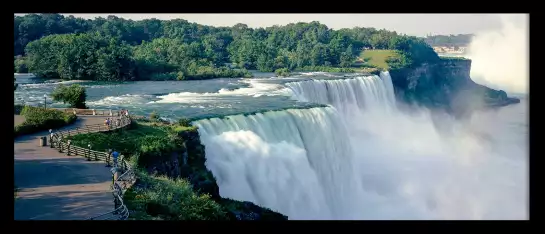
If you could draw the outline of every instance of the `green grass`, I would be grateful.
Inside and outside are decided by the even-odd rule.
[[[363,66],[372,67],[384,70],[388,70],[389,66],[387,62],[386,62],[388,58],[393,57],[398,57],[400,56],[397,51],[393,50],[365,50],[361,53],[360,58],[360,62],[362,59],[365,63],[364,62]]]
[[[171,132],[171,127],[149,122],[139,121],[134,121],[130,127],[126,129],[122,129],[111,132],[97,133],[81,134],[69,137],[72,145],[74,145],[86,148],[90,142],[93,150],[106,151],[109,149],[114,149],[124,155],[131,155],[137,152],[142,144],[143,140],[149,137],[154,137],[167,138],[170,130]]]

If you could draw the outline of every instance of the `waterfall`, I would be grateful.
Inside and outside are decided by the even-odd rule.
[[[292,219],[356,219],[351,213],[354,207],[351,201],[358,199],[354,189],[359,187],[354,175],[351,149],[345,128],[334,108],[296,109],[266,112],[248,116],[240,115],[229,116],[223,119],[215,118],[196,121],[202,142],[206,147],[207,167],[214,175],[220,189],[220,195],[235,199],[249,201],[287,215]]]
[[[395,96],[391,78],[388,72],[381,72],[379,76],[372,76],[358,77],[347,79],[323,80],[313,80],[287,83],[286,85],[292,92],[295,99],[305,102],[313,102],[323,104],[328,104],[332,105],[338,109],[343,113],[347,114],[364,109],[390,109],[395,108]]]
[[[522,147],[497,147],[504,144],[512,144],[486,133],[487,127],[496,128],[505,126],[492,116],[483,120],[491,124],[474,123],[470,126],[445,117],[438,118],[441,123],[450,129],[448,133],[438,131],[427,111],[417,111],[409,115],[397,110],[392,82],[388,72],[383,72],[378,76],[369,76],[341,79],[312,80],[287,83],[287,87],[296,100],[331,105],[327,107],[264,112],[252,115],[235,115],[222,118],[203,119],[195,122],[205,148],[207,161],[206,166],[213,174],[218,184],[221,196],[238,200],[249,201],[287,215],[291,219],[517,219],[526,218],[524,157],[514,157],[525,153]]]

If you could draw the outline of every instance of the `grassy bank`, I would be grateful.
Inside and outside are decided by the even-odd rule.
[[[15,137],[26,134],[28,134],[59,128],[71,124],[75,121],[77,117],[72,114],[68,114],[58,110],[39,108],[41,107],[23,106],[25,107],[15,106],[15,114],[19,114],[25,117],[25,121],[21,124],[14,127],[14,131]]]
[[[71,140],[71,144],[82,147],[86,147],[91,142],[94,150],[102,151],[106,151],[109,149],[114,149],[124,155],[130,156],[135,154],[140,150],[140,146],[148,140],[152,138],[168,138],[168,134],[172,129],[171,127],[158,123],[141,120],[134,123],[126,129],[121,129],[111,132],[106,132],[83,134],[67,137]]]

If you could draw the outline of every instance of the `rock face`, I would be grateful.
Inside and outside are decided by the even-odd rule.
[[[180,131],[175,141],[179,147],[166,157],[155,157],[152,161],[144,163],[148,172],[160,175],[165,175],[171,178],[186,178],[193,186],[194,190],[200,193],[207,193],[217,202],[222,205],[230,218],[234,220],[287,220],[287,216],[256,205],[250,202],[245,202],[222,198],[219,193],[219,188],[212,173],[205,166],[206,161],[204,147],[201,143],[198,131],[195,129],[185,131]]]
[[[501,90],[495,90],[476,83],[470,78],[471,60],[465,59],[442,59],[439,63],[433,64],[424,64],[415,68],[406,68],[390,71],[390,73],[397,98],[411,104],[421,105],[433,109],[438,108],[443,109],[457,117],[462,117],[468,115],[474,110],[484,108],[503,106],[520,102],[519,99],[507,97],[507,94]]]

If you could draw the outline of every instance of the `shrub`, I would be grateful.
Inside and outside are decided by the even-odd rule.
[[[20,56],[16,56],[14,60],[14,72],[19,73],[28,73],[28,69],[26,61],[24,57]]]
[[[199,195],[194,192],[191,185],[188,181],[183,179],[171,180],[165,177],[161,177],[151,176],[145,173],[137,172],[139,181],[124,194],[124,200],[128,207],[134,215],[130,215],[134,218],[139,219],[182,220],[227,220],[226,214],[220,205],[210,198],[208,194]]]
[[[290,74],[289,70],[287,69],[289,68],[282,68],[275,70],[275,74],[278,76],[283,77],[289,76]]]
[[[185,118],[181,118],[178,120],[178,124],[181,126],[186,127],[190,127],[191,125],[191,121],[189,119]]]
[[[86,109],[85,100],[86,102],[86,92],[85,88],[78,84],[74,84],[69,86],[66,86],[61,84],[53,91],[52,96],[54,101],[61,101],[66,104],[67,103],[73,108],[77,108]]]
[[[59,128],[72,123],[77,119],[76,115],[63,113],[62,111],[29,106],[24,106],[21,111],[20,114],[25,117],[25,121],[20,125],[14,127],[14,132],[16,136],[33,133],[50,129],[54,129]]]
[[[151,121],[158,121],[160,117],[158,113],[156,111],[152,111],[154,112],[150,113],[149,118]]]

